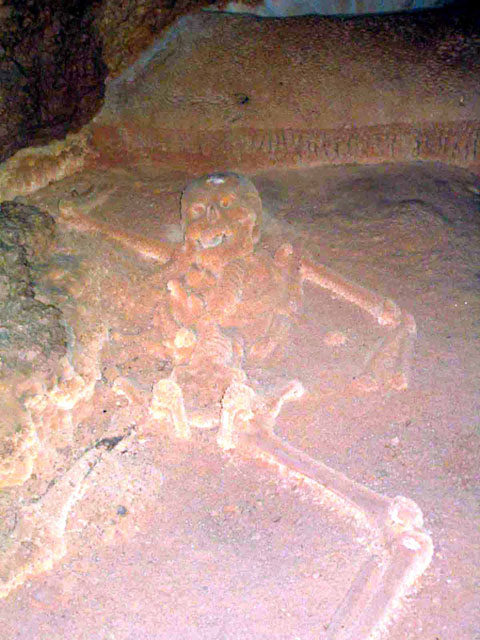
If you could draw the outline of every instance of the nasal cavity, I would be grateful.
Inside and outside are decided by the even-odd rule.
[[[219,219],[219,212],[216,206],[214,205],[209,205],[207,208],[207,218],[209,223],[214,223],[218,221]]]

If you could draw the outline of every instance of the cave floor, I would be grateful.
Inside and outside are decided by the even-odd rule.
[[[55,258],[64,270],[55,293],[65,301],[63,286],[78,292],[109,329],[110,341],[102,351],[102,375],[93,397],[94,412],[78,424],[69,446],[78,449],[97,439],[139,428],[142,435],[91,480],[84,496],[69,517],[67,529],[68,553],[53,569],[34,578],[0,602],[1,636],[9,640],[91,640],[230,639],[320,639],[353,574],[370,551],[368,533],[301,481],[283,477],[264,464],[219,452],[212,432],[195,432],[192,441],[181,443],[149,426],[148,407],[113,394],[111,384],[116,375],[129,375],[145,390],[169,372],[143,339],[155,301],[155,277],[163,269],[104,236],[79,233],[60,223]],[[480,179],[465,171],[433,163],[270,170],[252,175],[265,207],[263,244],[272,249],[286,240],[349,278],[393,299],[416,317],[418,337],[411,365],[411,385],[406,391],[354,392],[350,383],[383,332],[355,308],[307,285],[304,306],[282,362],[268,371],[251,372],[258,388],[266,393],[283,381],[299,378],[307,389],[307,396],[281,410],[276,431],[297,447],[380,493],[407,496],[419,503],[435,545],[433,561],[386,635],[390,640],[480,640],[480,420]],[[24,199],[57,216],[58,202],[73,192],[110,191],[110,197],[88,214],[135,235],[179,240],[179,195],[191,177],[184,173],[146,167],[78,174]],[[328,344],[333,331],[344,337],[343,344]]]

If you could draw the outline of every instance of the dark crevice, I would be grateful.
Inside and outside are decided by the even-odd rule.
[[[21,147],[44,143],[54,138],[60,138],[70,131],[76,131],[88,122],[102,104],[106,67],[103,62],[100,42],[93,28],[93,10],[97,3],[91,0],[8,0],[2,7],[4,14],[8,8],[11,12],[4,19],[0,29],[0,158],[2,161]]]

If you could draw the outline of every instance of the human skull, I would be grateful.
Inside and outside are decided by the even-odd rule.
[[[259,240],[262,208],[260,197],[254,185],[249,179],[232,172],[208,174],[190,183],[183,193],[181,203],[181,214],[186,249],[191,253],[194,263],[218,274],[226,264],[239,257],[245,257],[253,252],[253,245]]]

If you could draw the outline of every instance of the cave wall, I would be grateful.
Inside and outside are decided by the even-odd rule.
[[[331,2],[316,0],[305,2],[244,0],[236,3],[210,0],[0,0],[0,163],[23,147],[41,144],[64,137],[66,133],[77,131],[99,111],[103,102],[106,80],[116,78],[126,69],[179,17],[205,9],[245,11],[259,15],[290,15],[294,7],[295,13],[331,13],[334,8],[341,13],[363,13],[370,10],[416,8],[448,4],[450,0],[391,0],[387,3],[376,0],[338,0]],[[462,3],[474,20],[478,21],[479,10],[474,0]]]
[[[384,13],[422,9],[437,8],[451,3],[455,0],[294,0],[241,0],[237,1],[233,0],[221,5],[221,10],[233,13],[248,13],[263,17],[279,17],[309,15],[359,15],[373,13]]]
[[[15,0],[2,5],[0,15],[0,160],[4,159],[22,147],[62,137],[70,130],[77,130],[88,121],[101,105],[107,68],[102,58],[101,45],[93,27],[93,0]]]
[[[128,66],[154,39],[169,24],[179,16],[196,10],[207,4],[207,0],[98,0],[4,0],[0,5],[0,162],[26,146],[42,144],[56,138],[62,138],[67,132],[79,130],[101,108],[107,74],[115,76]]]

